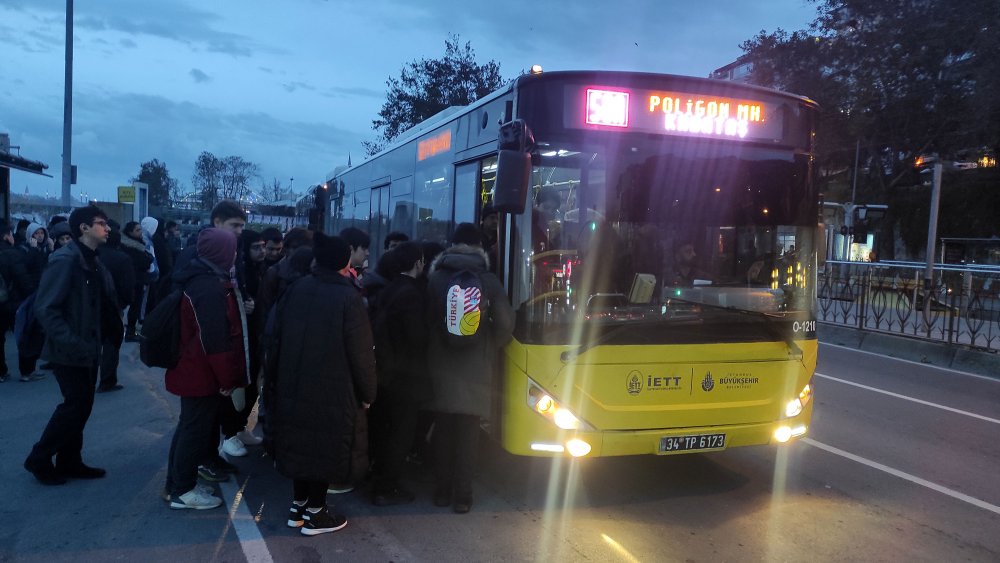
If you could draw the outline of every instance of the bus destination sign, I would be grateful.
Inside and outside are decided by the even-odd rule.
[[[709,138],[762,141],[780,141],[782,137],[781,114],[776,104],[760,101],[672,91],[632,90],[595,87],[587,87],[582,89],[572,88],[584,103],[582,119],[567,117],[568,125],[590,129],[610,129]],[[568,107],[580,107],[571,103]]]

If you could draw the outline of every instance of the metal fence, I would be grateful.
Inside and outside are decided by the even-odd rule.
[[[924,264],[902,262],[877,262],[873,263],[828,261],[818,276],[818,319],[823,322],[962,345],[995,352],[1000,351],[1000,267],[936,265],[931,291],[924,291]]]

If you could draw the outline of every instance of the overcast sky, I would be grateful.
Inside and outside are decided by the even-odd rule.
[[[195,160],[200,152],[241,156],[260,165],[262,180],[291,184],[298,191],[324,180],[325,174],[351,157],[355,165],[363,156],[361,141],[375,138],[370,126],[385,99],[385,82],[412,59],[441,57],[449,32],[471,42],[480,62],[496,59],[506,79],[537,63],[547,70],[630,70],[703,76],[741,55],[739,44],[763,29],[803,30],[813,18],[816,6],[804,0],[718,0],[708,3],[667,0],[508,0],[500,3],[471,0],[214,0],[210,2],[190,0],[79,0],[75,1],[73,160],[80,172],[74,195],[84,192],[92,199],[116,199],[114,188],[137,174],[141,163],[157,157],[188,190]],[[0,132],[7,132],[24,157],[48,163],[53,179],[12,171],[12,192],[59,195],[61,188],[65,0],[0,0]]]

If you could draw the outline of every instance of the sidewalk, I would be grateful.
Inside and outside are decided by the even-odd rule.
[[[868,331],[821,322],[816,324],[819,342],[838,345],[879,354],[995,378],[1000,377],[1000,354],[971,349],[965,346],[932,341],[875,331]]]
[[[159,496],[164,484],[167,453],[179,410],[179,401],[163,389],[163,370],[148,369],[138,361],[138,346],[127,342],[123,348],[118,381],[125,386],[121,391],[96,395],[94,409],[85,431],[83,455],[86,463],[107,469],[108,477],[91,481],[79,480],[57,487],[41,486],[21,465],[61,398],[57,382],[50,371],[42,381],[20,383],[15,372],[7,382],[0,384],[0,499],[0,561],[158,561],[245,560],[224,508],[208,511],[170,510]],[[17,360],[12,335],[7,336],[6,362],[16,371]]]

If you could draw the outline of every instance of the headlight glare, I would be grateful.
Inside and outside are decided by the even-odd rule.
[[[527,401],[528,406],[537,413],[549,420],[559,428],[566,430],[578,430],[593,431],[594,429],[580,419],[570,410],[562,406],[551,396],[534,383],[529,381]]]

